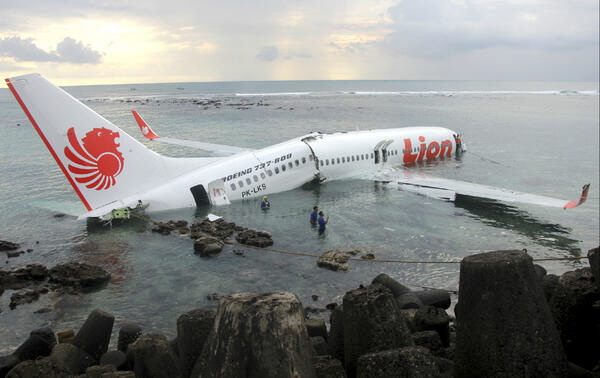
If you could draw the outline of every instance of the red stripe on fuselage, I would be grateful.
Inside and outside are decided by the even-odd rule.
[[[66,177],[81,200],[88,211],[92,211],[92,208],[87,201],[69,174],[49,142],[48,141],[35,120],[30,112],[20,97],[18,93],[8,78],[5,80],[11,92],[19,104],[34,127],[40,137],[55,160]]]

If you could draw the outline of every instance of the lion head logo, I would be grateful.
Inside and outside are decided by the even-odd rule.
[[[69,144],[64,149],[65,156],[70,160],[71,164],[68,165],[68,169],[73,175],[77,182],[83,184],[89,189],[104,190],[109,188],[115,185],[116,181],[115,177],[119,175],[123,168],[124,159],[122,153],[117,150],[120,145],[114,140],[119,137],[119,133],[105,128],[95,128],[88,132],[81,140],[82,144],[78,140],[73,126],[67,132]]]

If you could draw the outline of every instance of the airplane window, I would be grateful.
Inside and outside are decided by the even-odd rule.
[[[305,164],[306,163],[306,159],[307,158],[303,157],[302,157],[301,161],[302,159],[302,164]]]
[[[350,162],[350,157],[346,157],[346,162]]]
[[[331,160],[331,164],[334,165],[335,164],[335,160],[333,157]]]
[[[273,174],[273,172],[269,169],[268,171],[267,169],[267,174],[268,176],[272,176]]]
[[[364,154],[361,154],[361,160],[364,160]]]
[[[254,175],[253,178],[255,182],[258,182],[258,176],[256,175]]]
[[[340,164],[340,158],[337,158],[337,163]]]
[[[329,165],[329,159],[326,159],[326,165]]]
[[[265,173],[264,172],[260,172],[261,179],[265,179],[266,177]]]
[[[250,178],[246,178],[246,183],[249,185],[251,185],[252,182]]]
[[[241,189],[244,185],[243,183],[240,179],[240,181],[238,181],[238,185]]]
[[[285,171],[286,170],[286,166],[284,163],[281,167],[282,171]]]
[[[374,158],[374,154],[372,152],[371,155],[371,159]]]
[[[345,157],[342,157],[342,163],[345,163]]]
[[[355,161],[355,156],[353,156],[351,157],[352,161]]]
[[[300,164],[298,159],[295,160],[295,165],[298,166],[300,165],[298,164]]]
[[[235,191],[236,189],[235,183],[231,183],[230,188],[231,186],[231,189]]]
[[[275,174],[278,174],[279,173],[279,169],[280,168],[276,167],[273,169],[275,170]]]
[[[292,162],[289,162],[288,165],[290,169],[294,167],[293,166]],[[296,161],[297,163],[297,160]]]
[[[323,167],[324,166],[324,162],[322,159],[320,162],[320,166]]]

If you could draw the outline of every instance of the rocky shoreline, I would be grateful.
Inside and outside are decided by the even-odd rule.
[[[368,285],[346,292],[342,303],[327,305],[330,312],[329,330],[324,319],[310,318],[311,313],[294,294],[286,292],[232,294],[221,297],[217,311],[197,308],[181,315],[176,321],[177,335],[172,341],[160,334],[146,333],[138,326],[131,324],[120,327],[117,350],[108,350],[115,317],[105,311],[94,310],[78,331],[56,333],[48,328],[33,330],[29,338],[11,355],[0,357],[0,377],[316,377],[521,377],[537,376],[560,377],[600,377],[600,251],[596,248],[587,252],[590,266],[557,276],[548,274],[524,251],[496,251],[465,257],[461,263],[459,297],[454,320],[446,311],[450,305],[449,293],[439,290],[412,291],[385,274],[380,274]]]

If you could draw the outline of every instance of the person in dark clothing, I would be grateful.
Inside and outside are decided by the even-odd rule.
[[[270,207],[270,202],[268,201],[268,197],[265,195],[262,200],[261,205],[261,209],[269,209]]]
[[[319,233],[323,233],[326,229],[326,224],[328,223],[329,217],[325,218],[324,215],[323,211],[319,211],[318,215],[319,215],[318,219]]]
[[[316,225],[318,220],[318,207],[314,205],[312,213],[310,215],[309,221],[312,225]]]

